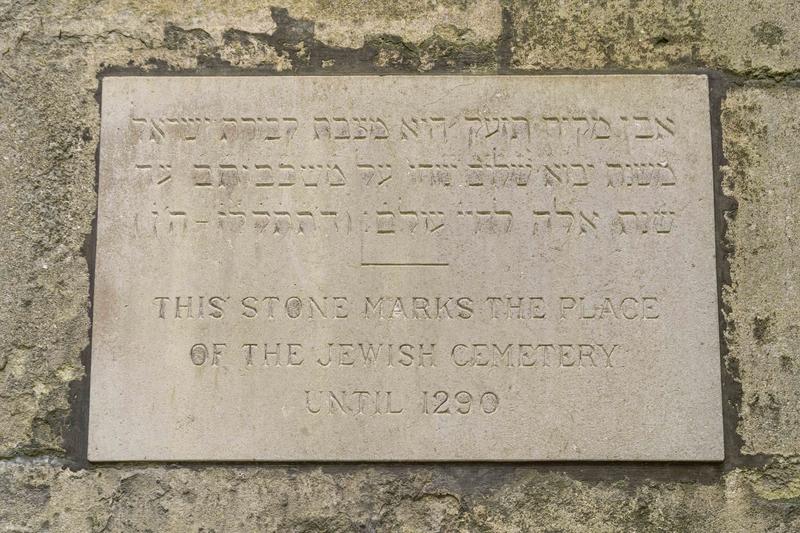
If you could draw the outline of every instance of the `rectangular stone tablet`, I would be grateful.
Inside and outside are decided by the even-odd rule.
[[[462,461],[588,460],[716,461],[723,459],[723,442],[709,98],[705,75],[605,75],[601,76],[406,76],[108,77],[103,80],[97,249],[93,319],[89,460]]]

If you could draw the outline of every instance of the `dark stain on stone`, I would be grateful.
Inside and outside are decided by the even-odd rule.
[[[501,13],[501,34],[496,47],[496,60],[498,72],[507,72],[511,67],[513,52],[514,31],[513,24],[513,15],[511,11],[507,6],[503,6]]]
[[[477,44],[468,39],[469,30],[453,27],[442,28],[442,34],[436,34],[417,44],[406,41],[398,36],[390,34],[380,34],[368,37],[360,48],[344,48],[326,45],[316,38],[316,22],[309,20],[291,17],[286,9],[273,7],[270,12],[277,28],[270,34],[230,29],[223,32],[223,43],[219,46],[207,32],[197,29],[187,30],[171,24],[164,29],[165,45],[170,50],[182,50],[197,58],[199,69],[219,69],[235,67],[223,54],[226,48],[236,47],[248,50],[266,47],[272,48],[276,54],[290,60],[293,73],[316,72],[334,66],[337,74],[360,72],[367,66],[378,71],[399,72],[440,70],[453,71],[463,71],[481,67],[496,66],[498,59],[495,43]],[[271,65],[263,66],[275,70]]]
[[[88,273],[88,300],[89,328],[87,332],[88,343],[81,351],[80,357],[84,370],[84,375],[80,378],[70,382],[68,396],[69,410],[65,417],[65,423],[61,432],[67,467],[74,470],[80,470],[88,467],[88,442],[90,378],[91,374],[91,343],[94,320],[94,300],[96,251],[97,233],[97,204],[95,203],[94,212],[89,232],[84,237],[81,253],[86,260]],[[97,202],[99,187],[100,142],[96,142],[95,147],[95,155],[94,159],[95,167],[94,183],[95,201]],[[102,84],[98,82],[98,88],[94,95],[98,111],[98,115],[102,115],[102,100],[101,96]]]
[[[782,43],[784,39],[785,30],[781,27],[773,23],[764,21],[750,28],[753,35],[757,42],[771,48]]]
[[[209,50],[215,47],[215,43],[210,34],[201,29],[184,29],[173,24],[166,24],[164,31],[164,44],[167,49],[172,50],[184,49],[189,48],[198,51]]]
[[[767,340],[772,322],[772,316],[760,317],[756,316],[753,320],[753,335],[756,341],[760,344],[764,344]]]
[[[150,58],[145,61],[146,68],[161,71],[167,71],[171,70],[170,64],[166,61],[162,59],[156,58]],[[135,68],[131,62],[131,68]]]
[[[780,417],[781,407],[775,396],[771,392],[763,391],[758,391],[753,397],[748,403],[748,404],[752,410],[760,414],[761,417],[777,421]]]

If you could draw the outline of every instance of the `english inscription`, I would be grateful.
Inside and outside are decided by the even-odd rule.
[[[91,388],[89,456],[91,460],[381,460],[721,460],[722,436],[711,149],[707,79],[696,75],[579,76],[114,77],[104,78]]]

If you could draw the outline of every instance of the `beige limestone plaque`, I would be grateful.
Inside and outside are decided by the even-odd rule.
[[[714,461],[723,457],[710,121],[707,77],[694,75],[444,76],[107,77],[102,82],[102,127],[90,406],[89,459],[96,461],[144,460],[413,461],[635,460]]]

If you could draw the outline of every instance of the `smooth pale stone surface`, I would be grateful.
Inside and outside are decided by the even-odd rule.
[[[91,379],[89,455],[90,460],[722,460],[723,455],[711,147],[707,78],[693,75],[609,76],[108,77],[103,80],[98,227]]]

